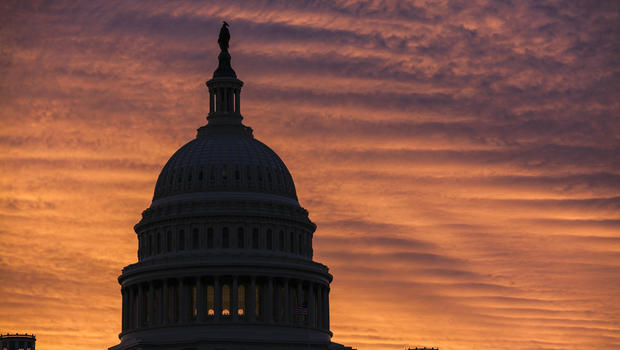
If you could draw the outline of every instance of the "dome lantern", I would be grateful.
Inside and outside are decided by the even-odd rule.
[[[242,119],[240,112],[240,93],[243,82],[237,78],[236,74],[231,65],[231,57],[228,51],[230,35],[228,28],[228,24],[224,22],[221,29],[218,41],[221,51],[218,57],[219,64],[213,75],[213,78],[206,82],[209,92],[210,97],[209,102],[210,106],[207,120],[211,123],[215,125],[219,124],[230,125],[240,124]]]

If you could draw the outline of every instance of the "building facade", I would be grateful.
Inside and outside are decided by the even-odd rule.
[[[220,35],[219,65],[207,84],[210,98],[207,125],[198,128],[197,136],[174,153],[162,170],[157,181],[152,202],[135,228],[138,240],[138,261],[124,268],[119,280],[122,297],[122,330],[119,336],[120,343],[109,350],[166,349],[184,350],[283,349],[350,349],[331,341],[329,310],[330,275],[326,266],[313,260],[312,240],[316,227],[298,201],[293,180],[286,166],[274,151],[253,137],[252,129],[242,124],[240,92],[243,84],[231,66],[228,50],[228,31],[225,24]]]
[[[36,339],[34,335],[15,333],[17,334],[10,334],[0,334],[0,343],[2,347],[2,350],[35,350],[35,345]]]

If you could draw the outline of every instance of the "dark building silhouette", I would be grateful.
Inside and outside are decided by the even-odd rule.
[[[17,334],[6,334],[0,335],[0,343],[2,346],[1,350],[35,350],[35,345],[36,339],[34,335],[15,333]]]
[[[139,243],[138,262],[125,267],[119,279],[122,296],[122,327],[119,344],[109,350],[166,349],[184,350],[275,349],[352,349],[332,342],[329,319],[329,294],[332,278],[326,266],[312,260],[313,254],[312,241],[316,226],[308,217],[308,212],[299,204],[293,180],[286,166],[274,151],[253,137],[252,129],[242,124],[240,94],[243,84],[231,66],[228,42],[230,35],[225,24],[218,40],[221,50],[218,67],[207,84],[210,93],[208,123],[198,129],[197,137],[179,149],[167,162],[157,180],[152,203],[135,227]]]

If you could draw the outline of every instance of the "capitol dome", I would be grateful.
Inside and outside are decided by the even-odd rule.
[[[199,129],[197,137],[180,148],[168,161],[159,175],[154,193],[154,202],[159,203],[163,198],[191,193],[195,194],[207,192],[244,192],[268,194],[285,197],[297,201],[295,188],[291,175],[283,162],[273,150],[253,137],[251,128],[239,125],[235,127],[214,127],[206,126]]]
[[[275,350],[333,350],[346,348],[331,341],[329,313],[329,295],[332,276],[326,266],[313,260],[313,238],[316,227],[298,201],[292,177],[282,160],[267,146],[253,137],[252,129],[242,124],[240,109],[240,92],[243,85],[230,65],[228,49],[228,32],[225,25],[220,34],[219,65],[212,78],[206,84],[209,89],[209,104],[208,123],[198,129],[197,136],[175,152],[163,168],[157,180],[151,205],[143,211],[141,219],[134,227],[138,242],[138,261],[125,267],[118,279],[122,297],[122,325],[119,344],[109,350]]]

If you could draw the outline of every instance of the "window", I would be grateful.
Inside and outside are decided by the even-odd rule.
[[[259,235],[258,228],[254,228],[253,230],[252,237],[252,248],[254,249],[258,249],[259,247]]]
[[[244,248],[244,232],[243,228],[238,228],[238,237],[237,242],[238,248]]]
[[[168,305],[167,316],[168,322],[172,322],[175,321],[174,312],[176,308],[176,290],[175,286],[169,284],[168,289]]]
[[[199,233],[198,229],[195,228],[193,231],[192,238],[192,247],[194,250],[199,249],[200,245],[200,240]]]
[[[151,234],[149,234],[148,239],[148,250],[147,254],[150,256],[151,255],[153,255],[153,235]]]
[[[197,292],[196,285],[192,283],[190,290],[191,309],[191,315],[190,315],[192,319],[196,318],[198,310],[197,309]]]
[[[169,230],[166,234],[167,246],[167,251],[170,252],[172,251],[172,235],[170,231]]]
[[[284,251],[285,247],[284,242],[284,232],[282,231],[280,231],[279,236],[279,247],[280,251]]]
[[[266,248],[270,250],[273,249],[272,240],[273,239],[272,235],[272,231],[270,230],[271,229],[267,230],[266,244]]]
[[[223,284],[221,288],[222,300],[222,315],[227,316],[231,315],[230,310],[230,286],[227,284]]]
[[[214,237],[213,230],[212,228],[208,228],[207,231],[207,247],[208,249],[212,249],[214,245]]]
[[[214,289],[213,285],[208,285],[206,289],[206,302],[207,316],[211,316],[215,315],[214,304]]]
[[[245,315],[246,301],[245,303],[246,296],[245,290],[246,291],[245,285],[239,283],[238,288],[238,307],[237,314],[241,316]]]
[[[229,248],[229,234],[228,229],[226,226],[224,229],[223,227],[222,240],[222,247],[225,248]]]
[[[160,254],[161,252],[161,233],[158,232],[157,235],[157,253]]]
[[[298,252],[299,254],[303,254],[303,245],[304,247],[303,242],[304,244],[303,240],[303,236],[298,236],[299,240],[298,238]]]
[[[290,232],[289,247],[290,252],[293,253],[294,251],[294,233],[292,232]]]
[[[185,249],[185,239],[184,230],[180,230],[179,233],[178,240],[178,250],[182,250],[181,251]]]

